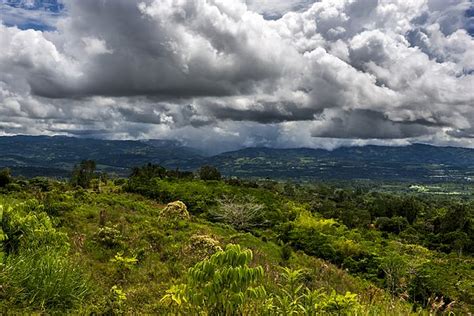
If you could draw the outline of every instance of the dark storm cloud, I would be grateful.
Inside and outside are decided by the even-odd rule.
[[[315,115],[321,112],[320,110],[312,108],[301,108],[299,104],[293,103],[269,102],[262,102],[257,104],[257,106],[251,106],[250,109],[243,109],[218,106],[210,106],[209,111],[216,120],[248,121],[252,121],[266,124],[271,123],[278,123],[288,121],[304,121],[313,119]]]
[[[331,119],[327,124],[312,131],[313,137],[337,138],[382,139],[400,139],[418,137],[432,133],[428,127],[422,124],[414,122],[394,122],[390,120],[382,113],[366,110],[355,110],[353,111],[344,113],[339,117]]]
[[[158,95],[173,98],[181,98],[205,96],[222,96],[253,93],[260,82],[279,78],[282,74],[281,66],[286,66],[282,48],[278,41],[278,35],[272,31],[258,33],[251,29],[244,28],[245,21],[229,15],[221,8],[189,1],[180,6],[169,3],[142,2],[138,6],[135,1],[125,0],[107,1],[84,0],[68,2],[71,17],[64,21],[62,29],[74,36],[64,39],[67,46],[80,52],[83,39],[94,39],[103,46],[101,51],[88,58],[81,65],[82,76],[70,81],[40,73],[29,80],[34,94],[52,98],[61,98],[71,96],[89,96],[93,95],[126,96]],[[258,53],[260,42],[262,36],[274,37],[273,52]],[[208,23],[213,19],[221,19],[222,25]],[[264,23],[262,18],[254,17],[257,23]],[[242,5],[233,5],[238,10],[242,10]],[[238,31],[231,30],[230,27],[240,27]]]

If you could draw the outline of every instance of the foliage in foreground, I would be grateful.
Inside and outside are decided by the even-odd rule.
[[[161,301],[169,307],[169,312],[189,314],[224,315],[312,315],[320,314],[331,315],[346,315],[354,313],[360,306],[356,295],[348,292],[343,296],[333,291],[329,294],[323,293],[321,289],[311,290],[302,283],[303,270],[282,269],[280,276],[282,281],[278,284],[279,288],[273,293],[268,293],[263,285],[264,270],[262,266],[250,267],[253,255],[251,250],[244,250],[238,245],[229,244],[224,251],[219,251],[209,258],[198,263],[188,271],[187,283],[176,285],[167,290]]]
[[[79,270],[68,256],[69,246],[67,235],[56,230],[47,214],[42,211],[42,207],[32,199],[24,203],[7,207],[0,205],[0,224],[0,231],[3,238],[2,249],[2,261],[0,267],[0,298],[13,304],[32,308],[68,310],[80,304],[91,292],[88,282],[83,273]]]

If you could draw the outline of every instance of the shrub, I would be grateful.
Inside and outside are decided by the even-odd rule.
[[[408,266],[407,268],[407,263],[403,257],[394,253],[388,256],[384,257],[381,261],[380,266],[383,271],[385,275],[385,287],[393,294],[398,294],[402,293],[405,289],[404,278],[406,277]]]
[[[320,297],[320,303],[316,305],[316,309],[326,314],[337,315],[349,315],[353,313],[357,308],[359,304],[357,300],[357,295],[349,292],[347,292],[343,295],[337,294],[334,290],[328,295],[323,293]]]
[[[3,263],[4,254],[3,249],[4,251],[3,242],[3,241],[7,239],[7,235],[5,234],[3,230],[2,225],[0,225],[0,265]],[[0,205],[0,224],[3,222],[3,213],[4,209],[3,205]]]
[[[47,214],[41,211],[43,208],[34,201],[30,201],[20,204],[14,207],[10,207],[4,211],[2,225],[4,232],[8,237],[4,244],[5,251],[8,253],[17,253],[25,251],[41,249],[45,251],[56,250],[67,251],[69,248],[68,238],[66,234],[58,231],[54,228],[50,218]]]
[[[204,235],[194,235],[191,236],[189,245],[186,247],[186,251],[192,255],[201,259],[204,259],[217,252],[222,250],[219,244],[219,242],[210,236]]]
[[[268,313],[278,315],[350,315],[356,312],[357,308],[360,306],[357,299],[357,295],[347,292],[343,295],[337,294],[334,290],[329,294],[322,292],[322,289],[312,290],[303,286],[302,282],[303,276],[303,270],[299,269],[297,270],[288,268],[284,268],[280,276],[282,281],[279,284],[280,290],[273,296],[274,300],[267,301],[266,306]]]
[[[293,252],[292,247],[288,244],[284,244],[281,248],[281,257],[283,261],[288,261],[291,257]]]
[[[177,219],[181,219],[186,220],[190,219],[190,216],[186,206],[183,202],[179,201],[175,201],[175,202],[168,203],[168,204],[160,213],[160,218],[176,220]]]
[[[67,212],[73,211],[74,207],[73,200],[72,196],[58,192],[57,190],[53,190],[53,191],[46,193],[43,202],[44,210],[48,215],[53,216],[57,216]]]
[[[4,216],[0,216],[0,232],[3,231],[4,265],[0,266],[0,283],[6,300],[13,304],[26,304],[30,307],[40,309],[59,309],[66,310],[81,302],[91,291],[87,280],[84,276],[67,257],[69,246],[67,235],[58,231],[54,228],[48,215],[42,211],[42,206],[32,200],[6,209],[0,208]]]
[[[20,192],[22,189],[21,185],[17,183],[11,182],[12,183],[8,183],[5,187],[6,190],[10,192]]]
[[[106,247],[107,248],[114,248],[119,246],[123,243],[122,242],[123,237],[121,232],[117,229],[117,226],[112,227],[104,226],[105,227],[100,227],[97,233],[95,234],[94,239],[100,244]]]
[[[109,296],[107,301],[107,305],[108,309],[105,314],[120,315],[125,313],[125,305],[127,298],[127,297],[123,290],[116,285],[115,285],[110,289]]]

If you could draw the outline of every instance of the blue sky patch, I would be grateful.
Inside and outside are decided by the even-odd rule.
[[[16,26],[21,29],[31,29],[43,31],[50,31],[55,29],[54,25],[55,25],[57,19],[64,14],[64,4],[56,0],[0,0],[0,19],[6,26]]]

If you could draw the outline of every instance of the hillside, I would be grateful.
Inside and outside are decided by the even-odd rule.
[[[204,165],[213,165],[219,168],[224,175],[248,178],[269,177],[275,179],[291,179],[301,181],[310,180],[372,180],[406,182],[470,182],[474,177],[474,149],[450,147],[437,147],[419,144],[402,147],[368,146],[362,147],[342,147],[332,151],[306,148],[292,149],[249,148],[208,157],[201,154],[198,150],[184,146],[176,142],[159,140],[137,141],[121,141],[60,137],[50,137],[17,136],[13,137],[0,137],[0,167],[9,167],[18,175],[32,176],[43,175],[67,177],[75,164],[85,159],[91,159],[96,161],[100,170],[126,176],[130,173],[130,168],[149,163],[160,164],[166,167],[193,171]]]
[[[426,315],[444,311],[461,315],[474,308],[473,275],[472,205],[455,198],[401,196],[318,185],[304,187],[272,182],[227,182],[152,176],[148,167],[134,177],[103,182],[93,181],[88,189],[73,187],[66,183],[48,179],[12,180],[0,192],[0,313],[91,314],[123,314],[282,315]]]

